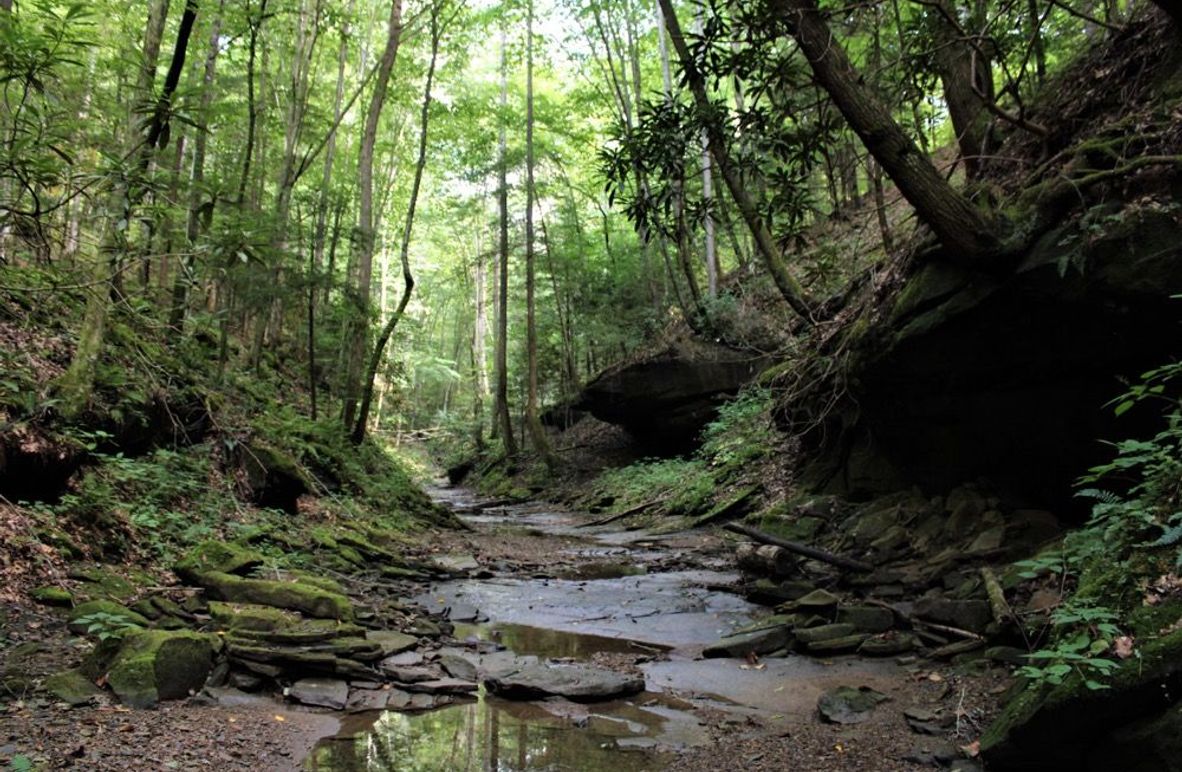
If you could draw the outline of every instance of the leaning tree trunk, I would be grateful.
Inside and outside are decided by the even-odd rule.
[[[810,304],[802,287],[788,271],[783,257],[770,231],[760,215],[756,203],[747,189],[726,149],[725,138],[717,122],[709,117],[712,111],[704,78],[692,60],[673,7],[672,0],[658,0],[669,36],[682,65],[685,79],[690,89],[696,105],[706,118],[705,124],[711,153],[722,177],[754,239],[767,268],[782,296],[792,309],[808,324],[813,323]]]
[[[896,123],[889,109],[864,81],[818,11],[816,0],[774,0],[776,6],[787,19],[791,32],[811,66],[816,80],[828,93],[849,124],[923,220],[930,226],[949,253],[949,258],[978,264],[996,256],[1001,250],[1000,240],[994,232],[996,225],[950,184]]]

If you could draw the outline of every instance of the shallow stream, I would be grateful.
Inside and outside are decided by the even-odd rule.
[[[319,743],[305,767],[316,772],[371,770],[654,770],[673,767],[676,751],[711,740],[702,712],[720,712],[737,722],[753,717],[770,726],[808,719],[823,689],[854,676],[869,684],[897,673],[891,664],[850,659],[824,662],[798,657],[767,659],[755,666],[738,659],[701,659],[701,649],[768,613],[727,590],[739,577],[723,569],[729,561],[707,550],[694,550],[697,537],[622,530],[614,527],[581,528],[590,517],[533,504],[480,510],[464,491],[439,489],[435,498],[455,509],[477,532],[528,533],[566,544],[545,576],[500,575],[443,582],[432,586],[415,600],[436,613],[447,608],[459,645],[442,650],[469,660],[482,673],[544,659],[588,661],[598,657],[619,658],[644,673],[647,691],[630,699],[585,705],[557,699],[513,703],[481,692],[474,700],[424,713],[381,712],[349,716],[338,734]],[[693,567],[662,571],[661,560],[677,549],[691,555]],[[470,560],[464,556],[450,556],[459,565]]]

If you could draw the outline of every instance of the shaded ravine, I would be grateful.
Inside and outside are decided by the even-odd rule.
[[[775,732],[811,718],[820,693],[852,678],[868,685],[884,684],[898,677],[896,665],[853,658],[823,662],[796,656],[763,660],[757,667],[737,658],[702,659],[702,649],[724,636],[754,624],[768,613],[730,591],[740,577],[729,569],[732,561],[718,538],[703,532],[663,534],[610,527],[582,527],[594,518],[538,503],[484,509],[476,498],[462,489],[439,488],[429,491],[438,502],[453,509],[474,529],[470,544],[498,537],[521,538],[543,558],[544,571],[502,555],[443,554],[439,561],[467,572],[470,577],[426,586],[415,601],[433,613],[444,613],[455,625],[454,640],[439,652],[469,660],[481,678],[542,660],[588,662],[644,674],[645,692],[631,698],[587,705],[556,698],[526,702],[507,701],[481,690],[476,701],[422,713],[381,712],[349,716],[336,736],[321,741],[304,765],[316,772],[391,769],[600,770],[625,766],[630,770],[675,768],[676,752],[711,740],[710,724],[755,718]]]

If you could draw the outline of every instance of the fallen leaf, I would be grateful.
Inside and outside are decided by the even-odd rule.
[[[1113,642],[1113,653],[1120,659],[1127,659],[1134,655],[1135,645],[1135,639],[1131,636],[1119,636]]]
[[[967,745],[961,746],[960,749],[964,754],[970,758],[976,758],[980,753],[980,741],[978,740]]]
[[[285,722],[286,718],[284,716],[276,714],[274,717],[275,721],[280,722]]]

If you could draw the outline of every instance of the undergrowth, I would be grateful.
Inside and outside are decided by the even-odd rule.
[[[1140,405],[1163,408],[1166,427],[1150,439],[1115,442],[1113,458],[1082,476],[1078,495],[1094,501],[1087,525],[1067,536],[1060,548],[1016,564],[1024,579],[1050,575],[1061,586],[1073,588],[1070,597],[1052,613],[1046,645],[1032,654],[1021,672],[1036,684],[1060,684],[1073,677],[1089,689],[1106,689],[1105,678],[1117,668],[1118,660],[1138,656],[1138,644],[1175,629],[1182,620],[1182,583],[1177,576],[1182,566],[1182,401],[1176,395],[1176,382],[1182,374],[1182,363],[1175,363],[1144,373],[1139,382],[1112,403],[1118,416]]]
[[[720,407],[717,418],[706,426],[701,435],[702,444],[690,458],[648,459],[602,473],[591,485],[582,498],[584,504],[605,507],[614,513],[641,507],[653,514],[664,516],[692,516],[702,514],[712,509],[731,487],[744,483],[758,483],[760,465],[776,453],[780,442],[780,436],[772,421],[773,393],[767,388],[751,386]]]

